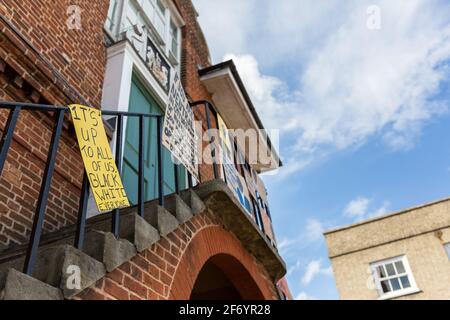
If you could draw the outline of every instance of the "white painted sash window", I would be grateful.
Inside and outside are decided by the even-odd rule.
[[[413,275],[406,257],[405,255],[400,257],[396,257],[377,262],[371,264],[371,268],[377,290],[381,299],[387,299],[409,294],[414,293],[418,291]]]
[[[175,6],[171,0],[110,0],[110,5],[108,15],[105,24],[105,29],[113,40],[122,40],[122,35],[126,32],[136,27],[144,27],[149,31],[155,44],[158,48],[170,61],[175,66],[179,65],[181,37],[180,29],[184,23]]]

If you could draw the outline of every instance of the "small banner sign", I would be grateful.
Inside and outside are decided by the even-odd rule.
[[[96,109],[80,105],[70,105],[69,107],[72,117],[84,165],[97,206],[99,211],[103,213],[119,208],[129,207],[130,205],[127,197],[116,165],[110,147],[103,124],[101,111]]]
[[[198,179],[198,142],[199,138],[195,129],[194,114],[187,99],[178,74],[179,73],[175,73],[169,96],[169,103],[166,110],[163,129],[162,142],[165,147],[169,150],[174,158],[183,165],[192,176]]]
[[[241,175],[236,169],[233,163],[226,154],[223,154],[225,161],[223,164],[224,171],[227,183],[230,188],[235,196],[248,213],[251,214],[252,210],[251,206],[249,193],[245,179]]]
[[[250,200],[249,191],[254,197],[254,193],[251,193],[245,178],[237,171],[231,158],[233,148],[232,147],[232,138],[230,134],[227,126],[221,116],[218,114],[217,116],[218,120],[219,132],[221,144],[220,153],[221,151],[221,159],[223,166],[224,174],[227,184],[233,192],[235,196],[248,213],[252,212]]]

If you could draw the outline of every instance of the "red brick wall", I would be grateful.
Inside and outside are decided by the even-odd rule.
[[[10,22],[55,70],[49,70],[49,65],[42,61],[31,61],[32,65],[36,64],[46,70],[46,74],[50,81],[59,78],[58,82],[65,81],[65,86],[70,88],[58,88],[66,91],[73,97],[67,97],[65,101],[59,102],[74,102],[74,99],[80,100],[84,99],[89,105],[100,107],[106,54],[103,42],[103,34],[102,29],[107,13],[109,5],[109,0],[92,1],[78,0],[35,0],[31,1],[15,0],[3,0],[0,9],[0,14]],[[68,28],[67,21],[69,17],[67,10],[71,5],[78,5],[81,11],[81,30]],[[21,75],[26,74],[29,68],[35,67],[18,63],[16,67]],[[23,44],[19,44],[21,51],[27,56],[31,56],[34,50]],[[12,38],[13,31],[1,28],[8,38]],[[46,88],[37,80],[35,84],[37,90]],[[61,73],[58,77],[55,72]],[[46,86],[48,81],[44,81]],[[77,97],[78,93],[82,97]]]
[[[73,1],[63,0],[59,1],[43,0],[30,1],[14,0],[3,0],[0,5],[0,100],[54,104],[85,103],[99,108],[106,59],[102,27],[106,17],[109,1]],[[22,111],[0,182],[0,247],[24,243],[28,238],[36,205],[53,125],[53,119],[50,114]],[[68,121],[66,121],[62,138],[59,148],[49,201],[45,218],[44,232],[57,230],[66,225],[75,222],[77,212],[81,178],[83,170],[78,148]],[[66,24],[68,5],[79,5],[81,9],[81,22],[82,30],[69,30]],[[0,110],[0,135],[3,129],[8,115],[6,110]]]
[[[234,235],[223,229],[219,220],[206,210],[181,226],[175,231],[162,239],[150,248],[134,257],[131,261],[124,264],[114,271],[108,274],[94,286],[85,290],[74,299],[81,300],[104,300],[179,299],[189,299],[195,281],[203,265],[210,259],[221,259],[225,256],[233,257],[232,260],[240,262],[235,265],[217,262],[220,267],[235,285],[244,298],[254,298],[277,299],[276,290],[266,271],[244,247]],[[243,280],[236,265],[239,265],[252,276]]]

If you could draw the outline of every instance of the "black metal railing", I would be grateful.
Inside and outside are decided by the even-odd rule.
[[[0,142],[0,175],[1,177],[21,111],[38,112],[44,112],[52,114],[54,118],[54,124],[41,184],[34,216],[33,223],[27,249],[23,272],[32,276],[36,260],[43,229],[44,220],[55,166],[55,162],[62,133],[65,116],[70,111],[66,106],[0,101],[0,110],[9,110],[9,114],[6,122]],[[144,160],[145,140],[145,120],[156,121],[157,139],[157,168],[158,184],[157,197],[159,205],[164,206],[164,174],[163,155],[162,136],[163,116],[159,114],[151,114],[102,110],[102,115],[116,119],[115,138],[115,162],[120,173],[122,172],[123,154],[124,118],[138,118],[139,133],[138,164],[138,191],[136,208],[139,215],[144,218],[144,203],[148,200],[145,196],[144,180],[145,176]],[[74,245],[77,249],[82,250],[84,244],[88,203],[90,194],[89,179],[84,171],[79,202]],[[209,101],[199,101],[191,104],[192,108],[204,104],[207,128],[212,129],[211,113],[215,118],[217,124],[217,110]],[[118,239],[120,227],[120,209],[111,211],[111,231]],[[217,160],[216,148],[212,148],[211,155],[213,162],[214,179],[221,179],[219,168],[224,172],[223,164],[219,164]],[[175,192],[180,194],[180,188],[178,176],[178,165],[174,163],[174,178]],[[193,176],[188,173],[187,178],[188,188],[193,188]],[[235,154],[242,154],[234,140]],[[214,136],[210,135],[209,139],[211,145],[215,145]],[[198,183],[204,182],[199,172]],[[265,233],[264,229],[259,222],[258,227]],[[258,223],[258,216],[254,218]]]
[[[27,275],[32,275],[40,242],[48,199],[52,180],[59,143],[62,133],[65,114],[69,112],[68,107],[61,106],[0,101],[0,110],[9,108],[9,113],[0,143],[0,177],[3,170],[11,144],[20,113],[24,111],[53,113],[55,120],[46,162],[34,217],[23,270]],[[158,114],[150,114],[102,110],[102,116],[116,117],[115,144],[115,159],[119,172],[122,172],[123,152],[122,144],[123,138],[124,118],[137,117],[139,125],[138,190],[137,211],[140,216],[144,218],[144,202],[146,201],[144,187],[144,157],[145,141],[144,128],[146,119],[156,121],[157,141],[158,204],[164,207],[164,192],[163,187],[164,175],[162,135],[163,116]],[[84,245],[87,210],[90,191],[86,172],[84,172],[80,197],[74,246],[81,251]],[[118,238],[120,227],[120,210],[116,209],[111,212],[111,232]],[[178,166],[174,163],[175,182],[175,189],[178,194],[180,190],[178,176]],[[193,186],[192,176],[188,173],[188,182],[189,188]]]

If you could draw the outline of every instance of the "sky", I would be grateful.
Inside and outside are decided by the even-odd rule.
[[[279,250],[288,265],[287,278],[295,299],[339,299],[322,232],[327,230],[450,196],[450,2],[445,0],[355,0],[351,1],[325,0],[193,0],[211,52],[213,63],[233,59],[266,128],[280,130],[279,152],[285,166],[275,174],[263,177],[267,187]]]

